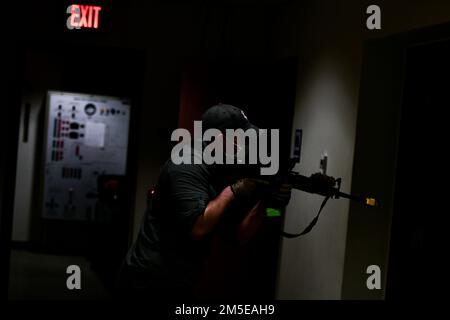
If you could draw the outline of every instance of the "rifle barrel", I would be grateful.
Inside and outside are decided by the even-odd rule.
[[[375,198],[363,197],[353,195],[344,193],[339,191],[339,192],[336,193],[336,198],[340,197],[349,199],[353,201],[359,202],[365,205],[372,207],[379,207],[379,203],[378,202]]]

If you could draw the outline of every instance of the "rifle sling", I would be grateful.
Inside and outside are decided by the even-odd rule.
[[[286,231],[281,230],[281,235],[287,238],[294,238],[299,237],[308,233],[309,233],[316,224],[321,213],[325,205],[331,196],[332,195],[327,195],[323,201],[317,214],[314,218],[304,230],[300,233],[293,234],[285,232]]]

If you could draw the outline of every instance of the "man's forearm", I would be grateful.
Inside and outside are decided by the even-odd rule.
[[[228,207],[234,199],[234,195],[230,187],[226,187],[216,198],[209,202],[203,214],[198,217],[192,229],[191,233],[192,239],[199,240],[213,230]]]
[[[248,213],[238,226],[237,231],[237,239],[240,244],[244,244],[248,242],[261,228],[265,217],[265,207],[262,201],[259,201]]]

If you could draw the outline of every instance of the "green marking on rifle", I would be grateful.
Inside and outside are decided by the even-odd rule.
[[[277,209],[271,208],[266,208],[266,216],[270,217],[274,217],[281,216],[281,211]]]

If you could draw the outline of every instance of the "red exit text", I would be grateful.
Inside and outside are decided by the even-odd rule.
[[[99,14],[101,10],[101,6],[81,5],[77,4],[73,4],[68,7],[66,12],[70,15],[67,20],[67,28],[70,29],[93,28],[97,29],[99,26]]]

